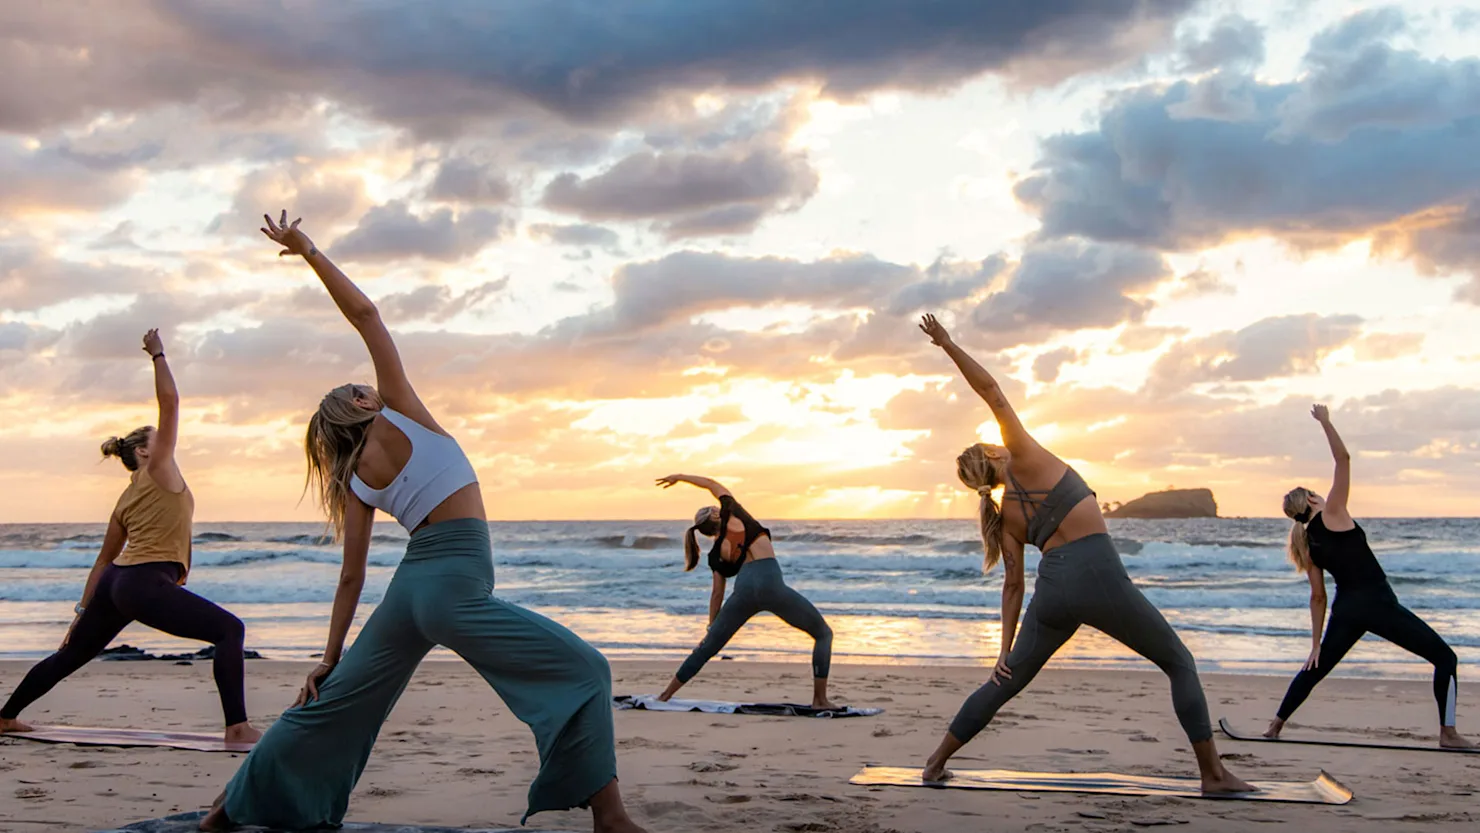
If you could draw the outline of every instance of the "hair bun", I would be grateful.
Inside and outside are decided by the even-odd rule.
[[[116,437],[111,437],[102,444],[101,448],[101,452],[104,457],[121,457],[121,439]]]

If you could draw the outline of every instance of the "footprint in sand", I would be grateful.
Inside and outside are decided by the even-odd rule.
[[[38,787],[22,787],[14,791],[14,797],[23,800],[44,800],[49,798],[49,791]]]
[[[699,761],[688,764],[688,769],[695,772],[705,773],[714,772],[724,772],[738,769],[738,765],[714,761]]]
[[[730,804],[747,803],[751,801],[750,796],[741,794],[727,794],[723,795],[707,795],[706,800],[716,803],[725,804]]]

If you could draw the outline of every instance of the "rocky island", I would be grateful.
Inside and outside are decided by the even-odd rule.
[[[1216,501],[1210,488],[1193,489],[1170,489],[1148,494],[1123,504],[1105,504],[1107,518],[1160,519],[1218,518]]]

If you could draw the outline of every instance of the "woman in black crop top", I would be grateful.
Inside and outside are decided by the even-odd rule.
[[[1329,496],[1324,498],[1301,486],[1285,495],[1284,513],[1293,520],[1288,549],[1291,561],[1308,576],[1311,589],[1312,650],[1303,668],[1294,678],[1265,736],[1277,739],[1285,723],[1319,683],[1365,633],[1372,632],[1434,664],[1433,690],[1440,714],[1440,746],[1448,748],[1471,748],[1475,745],[1456,732],[1457,660],[1455,653],[1426,623],[1399,603],[1361,528],[1349,514],[1350,454],[1330,420],[1327,407],[1316,404],[1311,413],[1323,428],[1335,461],[1335,474]],[[1323,639],[1322,627],[1326,611],[1324,572],[1330,572],[1336,583],[1336,597]]]
[[[834,708],[827,695],[832,639],[832,631],[814,605],[785,582],[771,542],[770,531],[753,518],[723,485],[704,477],[677,474],[657,479],[663,489],[682,482],[706,489],[718,499],[719,506],[705,506],[696,513],[693,525],[685,533],[685,571],[692,571],[699,563],[699,548],[695,532],[715,538],[707,559],[713,578],[707,634],[682,665],[659,699],[666,702],[707,663],[719,652],[748,620],[761,612],[771,612],[790,625],[814,637],[812,664],[813,682],[812,705],[816,708]],[[725,599],[726,579],[737,576],[735,590]]]

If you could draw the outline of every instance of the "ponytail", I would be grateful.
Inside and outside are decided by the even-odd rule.
[[[699,526],[695,525],[689,527],[684,536],[684,549],[685,563],[684,572],[692,571],[697,567],[699,560],[699,547],[695,535]]]
[[[101,453],[104,458],[113,457],[118,457],[128,471],[133,472],[139,470],[139,462],[136,454],[136,450],[147,445],[152,427],[145,426],[136,429],[123,437],[111,437],[101,445]]]
[[[719,534],[719,517],[721,513],[712,506],[706,506],[697,511],[694,518],[694,524],[689,527],[684,534],[685,572],[694,570],[699,562],[700,550],[698,542],[695,536],[695,532],[712,537]]]
[[[1286,516],[1292,520],[1287,547],[1287,554],[1292,564],[1302,572],[1308,571],[1312,564],[1310,553],[1308,533],[1305,524],[1311,519],[1310,494],[1309,490],[1303,487],[1298,487],[1288,492],[1284,499],[1283,509]]]
[[[1001,481],[1000,463],[987,456],[987,445],[979,443],[965,449],[957,458],[958,476],[962,483],[980,494],[979,520],[984,549],[983,573],[989,571],[1000,559],[1003,541],[1003,528],[1001,510],[992,493]]]

